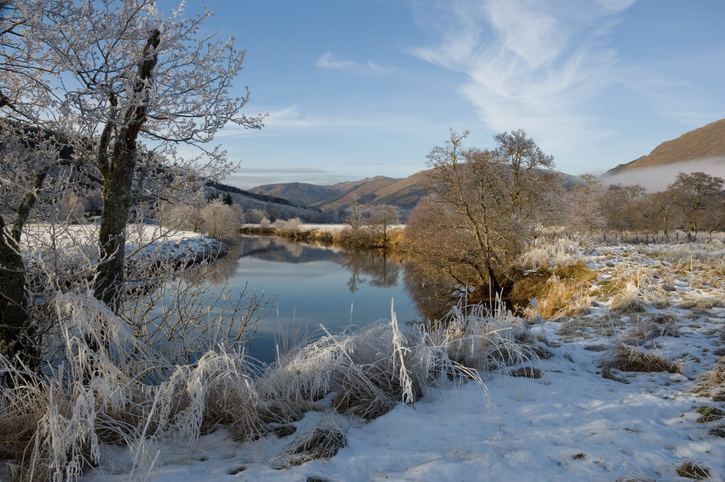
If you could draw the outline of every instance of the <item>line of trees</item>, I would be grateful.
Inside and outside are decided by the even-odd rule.
[[[603,188],[600,180],[590,175],[582,176],[584,183],[568,193],[564,201],[567,214],[565,224],[572,230],[590,233],[613,231],[622,235],[629,232],[638,232],[656,236],[661,233],[666,240],[671,238],[673,231],[686,231],[691,239],[696,240],[701,233],[710,234],[725,229],[725,181],[721,178],[702,172],[685,173],[681,171],[664,191],[648,192],[640,184],[630,185],[613,184]]]

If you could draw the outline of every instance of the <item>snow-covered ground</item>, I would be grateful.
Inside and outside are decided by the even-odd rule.
[[[227,252],[227,247],[219,241],[199,233],[168,228],[157,225],[141,224],[128,224],[126,232],[126,255],[132,261],[148,261],[154,259],[170,258],[175,260],[192,259],[195,263]],[[62,251],[65,258],[76,258],[79,265],[97,262],[97,251],[99,224],[84,224],[55,226],[48,224],[32,224],[25,227],[21,249],[35,262],[46,258],[56,250]]]
[[[597,248],[586,254],[587,265],[599,272],[602,287],[626,266],[646,268],[630,277],[641,286],[640,299],[649,300],[645,311],[616,314],[609,309],[614,299],[603,290],[592,289],[589,314],[534,324],[531,329],[554,355],[534,363],[544,371],[540,379],[516,378],[498,372],[485,379],[485,391],[473,383],[450,389],[427,389],[420,400],[411,405],[398,404],[391,412],[369,422],[324,411],[310,411],[295,425],[296,432],[281,438],[270,435],[252,442],[234,442],[223,429],[192,443],[165,444],[149,453],[150,467],[128,475],[127,448],[108,448],[101,468],[90,471],[84,481],[150,480],[155,481],[333,481],[406,480],[426,481],[471,480],[597,480],[685,480],[676,471],[685,463],[693,463],[709,470],[709,480],[725,480],[725,441],[720,430],[725,419],[699,422],[703,405],[725,409],[725,403],[692,391],[699,376],[725,362],[725,301],[722,252],[684,247],[658,248],[623,246]],[[633,342],[634,326],[659,315],[668,317],[671,336],[659,336],[637,342],[639,349],[681,362],[684,374],[622,372],[612,369],[614,380],[602,377],[600,365],[619,341]],[[331,459],[319,459],[288,468],[280,468],[284,447],[316,428],[335,428],[343,430],[347,443]]]

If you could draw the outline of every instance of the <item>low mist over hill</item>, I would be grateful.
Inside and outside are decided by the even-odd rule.
[[[650,154],[625,164],[621,164],[605,173],[603,177],[607,182],[612,183],[632,184],[639,183],[650,189],[664,189],[668,183],[672,182],[678,172],[690,172],[701,171],[721,177],[725,176],[725,118],[688,132],[675,139],[663,142],[654,149]]]

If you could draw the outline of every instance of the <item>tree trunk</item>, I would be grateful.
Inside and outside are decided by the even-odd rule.
[[[130,205],[130,196],[136,160],[136,154],[135,150],[113,154],[113,168],[106,177],[103,189],[103,207],[101,216],[99,240],[100,252],[100,262],[97,268],[97,277],[95,289],[95,296],[104,302],[116,313],[120,307],[119,303],[124,290],[125,240],[125,228],[129,213]]]
[[[11,368],[22,370],[23,365],[32,370],[37,370],[38,364],[38,353],[34,341],[34,334],[30,322],[25,281],[25,267],[19,251],[17,241],[5,231],[4,219],[0,215],[0,351],[7,357],[11,364]],[[13,374],[8,372],[4,377],[4,381],[8,386],[12,386],[14,379]]]
[[[107,304],[113,311],[118,312],[124,291],[125,241],[125,228],[132,202],[131,191],[137,156],[136,142],[142,127],[146,120],[149,100],[148,95],[153,78],[153,71],[158,60],[156,52],[160,42],[160,31],[154,30],[149,37],[143,52],[143,58],[139,64],[133,97],[136,103],[128,106],[123,116],[123,124],[113,143],[113,149],[109,160],[107,152],[114,123],[109,119],[101,136],[97,159],[98,166],[104,178],[103,197],[103,206],[99,239],[100,257],[95,288],[95,296]],[[112,95],[109,99],[112,104],[117,101]]]

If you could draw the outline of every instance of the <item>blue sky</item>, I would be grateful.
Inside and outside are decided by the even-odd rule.
[[[572,174],[598,173],[647,154],[659,143],[725,116],[725,3],[721,0],[483,0],[472,1],[382,0],[211,0],[207,3],[193,0],[185,8],[189,15],[206,5],[215,8],[215,16],[207,25],[222,37],[235,36],[238,48],[246,48],[245,68],[236,82],[240,89],[248,85],[252,98],[243,111],[248,114],[270,113],[261,132],[226,128],[216,138],[233,160],[242,160],[241,169],[226,182],[245,188],[267,183],[296,181],[326,184],[375,176],[404,177],[426,168],[426,153],[446,140],[449,129],[471,131],[467,145],[492,148],[494,134],[522,128],[555,160],[559,170]],[[176,3],[163,0],[158,7],[167,10]]]

